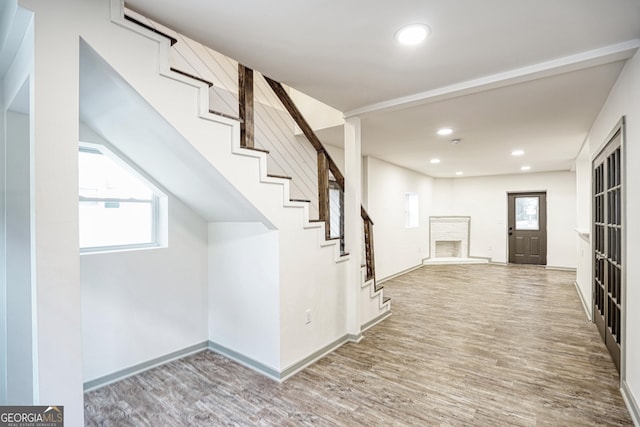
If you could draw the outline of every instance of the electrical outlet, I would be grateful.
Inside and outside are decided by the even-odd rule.
[[[311,322],[311,309],[307,309],[305,312],[305,324],[310,324]]]

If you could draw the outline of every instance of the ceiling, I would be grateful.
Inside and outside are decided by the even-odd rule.
[[[454,177],[457,171],[469,176],[519,173],[525,163],[534,172],[570,169],[587,133],[625,62],[640,47],[640,0],[541,0],[528,2],[508,0],[407,0],[392,2],[379,0],[321,1],[280,0],[238,0],[231,2],[204,0],[163,0],[127,0],[127,6],[317,99],[345,113],[362,118],[363,153],[436,177]],[[412,47],[398,46],[393,34],[406,23],[427,23],[432,33],[424,44]],[[333,129],[320,133],[331,143],[340,144],[341,131]],[[446,138],[436,135],[437,129],[448,125],[455,132]],[[524,149],[525,155],[515,158],[510,154],[513,149]],[[435,166],[428,161],[436,156],[442,161]],[[461,144],[450,145],[451,138],[461,138]]]

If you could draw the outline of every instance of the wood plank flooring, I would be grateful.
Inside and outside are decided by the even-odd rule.
[[[594,325],[587,320],[573,285],[575,273],[547,270],[537,267],[485,265],[449,266],[426,266],[385,283],[385,294],[392,297],[393,316],[370,330],[359,344],[348,344],[280,385],[208,350],[85,394],[85,418],[88,426],[216,426],[220,425],[299,426],[413,425],[482,426],[558,426],[633,425],[619,392],[619,377]]]

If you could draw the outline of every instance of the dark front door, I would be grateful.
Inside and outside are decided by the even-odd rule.
[[[546,265],[547,242],[546,223],[546,192],[530,192],[526,193],[508,193],[508,225],[509,263],[523,264]]]
[[[594,281],[593,286],[594,320],[618,370],[620,370],[620,358],[622,339],[623,278],[622,269],[622,235],[622,175],[621,130],[618,130],[611,139],[606,147],[595,159],[593,163],[593,219]]]

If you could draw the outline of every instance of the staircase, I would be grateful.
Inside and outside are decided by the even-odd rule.
[[[111,22],[107,34],[103,31],[85,43],[96,53],[91,66],[110,68],[107,74],[115,91],[127,85],[141,97],[140,105],[146,104],[161,116],[188,144],[172,142],[164,149],[187,176],[190,168],[194,175],[217,174],[233,188],[222,195],[252,205],[243,219],[212,220],[209,227],[210,249],[210,292],[209,347],[278,380],[284,379],[346,342],[360,339],[361,335],[345,334],[347,299],[350,255],[344,245],[344,235],[332,232],[331,216],[337,214],[330,204],[329,185],[345,180],[324,147],[314,145],[313,134],[305,134],[311,145],[297,151],[302,157],[293,168],[291,150],[272,149],[279,144],[267,136],[268,121],[257,133],[247,125],[253,121],[241,99],[252,96],[257,105],[282,117],[288,105],[266,105],[287,96],[277,93],[255,95],[238,89],[245,86],[223,69],[221,75],[203,75],[202,68],[213,70],[220,67],[214,61],[233,61],[132,11],[125,11],[119,0],[111,0]],[[363,241],[366,256],[362,263],[359,316],[362,331],[390,315],[390,301],[375,282],[372,221],[363,209]],[[86,121],[98,132],[108,135],[118,113],[99,116],[97,108]],[[185,190],[186,202],[205,218],[212,214],[210,206]],[[305,178],[304,165],[311,160],[320,171],[325,162],[325,177]],[[132,146],[126,154],[144,162],[144,149]],[[308,189],[326,180],[326,194],[314,194]],[[268,81],[269,86],[283,88],[278,82]],[[250,141],[253,133],[260,135],[254,144]],[[305,131],[305,124],[298,118],[297,125]],[[123,50],[114,49],[119,45],[128,47]]]

